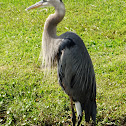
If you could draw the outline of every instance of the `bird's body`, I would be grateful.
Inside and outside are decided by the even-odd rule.
[[[74,101],[77,112],[78,118],[78,123],[77,125],[79,126],[82,119],[82,112],[84,109],[85,113],[85,118],[86,122],[89,122],[91,116],[93,120],[95,123],[96,117],[96,86],[95,75],[91,59],[85,46],[84,43],[80,37],[76,34],[72,32],[67,32],[59,36],[56,35],[56,28],[58,24],[63,18],[65,14],[65,9],[64,5],[61,0],[49,0],[47,1],[46,1],[46,5],[49,4],[55,7],[55,13],[49,16],[46,21],[45,24],[43,33],[42,46],[42,52],[41,52],[44,64],[47,66],[51,67],[55,61],[57,62],[58,74],[58,79],[60,84],[63,89],[69,96],[71,100],[72,114],[73,114],[72,119],[73,125],[75,125],[76,119],[75,115],[72,101]],[[39,3],[35,4],[35,7],[44,3],[45,1],[40,1]],[[32,8],[27,8],[30,9]]]
[[[96,114],[96,101],[95,103],[96,95],[96,88],[95,75],[92,63],[90,57],[84,44],[80,37],[76,35],[77,34],[70,32],[68,32],[62,35],[65,39],[61,42],[63,43],[59,46],[62,46],[64,42],[66,45],[61,51],[60,58],[58,58],[58,76],[60,85],[61,85],[67,94],[71,97],[73,101],[78,102],[80,102],[82,109],[83,110],[88,111],[86,112],[91,114],[86,114],[87,122],[89,121],[90,117],[90,115],[95,122]],[[68,45],[68,47],[67,48],[67,43]],[[71,44],[69,44],[70,43],[71,41]],[[69,46],[70,45],[72,46]]]

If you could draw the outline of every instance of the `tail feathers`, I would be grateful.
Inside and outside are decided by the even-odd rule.
[[[97,110],[96,101],[94,101],[90,104],[92,104],[91,111],[91,115],[92,119],[94,122],[95,124],[96,119],[96,115],[97,111],[96,108]]]
[[[84,109],[85,111],[85,118],[86,122],[89,122],[90,120],[90,116],[95,124],[96,120],[96,115],[97,111],[96,108],[97,110],[96,101],[90,101],[92,102],[88,102],[90,103],[86,105]]]

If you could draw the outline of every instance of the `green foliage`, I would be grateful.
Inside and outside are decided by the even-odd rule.
[[[32,10],[27,12],[26,13],[25,8],[35,3],[37,0],[25,0],[19,1],[9,0],[2,0],[0,3],[1,20],[0,50],[0,125],[68,125],[72,123],[70,118],[71,114],[69,98],[62,90],[58,84],[56,70],[50,74],[45,76],[43,72],[39,67],[40,63],[38,59],[40,51],[42,34],[44,23],[49,14],[54,12],[54,8]],[[63,21],[58,25],[57,34],[59,35],[67,31],[72,31],[77,33],[83,40],[91,56],[93,62],[96,75],[97,85],[97,125],[126,125],[126,51],[126,4],[124,0],[87,0],[64,0],[66,8],[66,15]],[[84,125],[84,117],[82,122]]]

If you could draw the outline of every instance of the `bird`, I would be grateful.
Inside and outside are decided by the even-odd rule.
[[[83,115],[85,112],[85,118],[86,124],[90,124],[89,123],[91,117],[93,121],[93,125],[97,124],[96,123],[97,106],[96,101],[96,81],[95,74],[92,61],[89,54],[83,41],[76,33],[69,31],[62,34],[58,36],[57,33],[57,26],[63,19],[65,15],[65,6],[62,0],[42,0],[32,5],[25,10],[28,10],[37,8],[53,6],[55,10],[55,12],[48,17],[45,22],[44,27],[42,38],[42,48],[40,52],[40,57],[42,57],[42,62],[46,68],[48,68],[53,67],[56,63],[57,65],[57,72],[58,80],[59,84],[68,96],[69,96],[71,104],[72,116],[72,125],[75,126],[77,122],[77,124],[77,126],[81,125]],[[77,118],[78,118],[76,122],[76,114],[77,113]],[[76,113],[75,114],[75,107],[76,109]]]

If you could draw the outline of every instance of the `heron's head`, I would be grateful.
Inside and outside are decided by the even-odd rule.
[[[25,10],[28,10],[37,8],[44,7],[52,6],[56,7],[60,5],[61,3],[62,5],[62,0],[42,0],[32,5]]]

